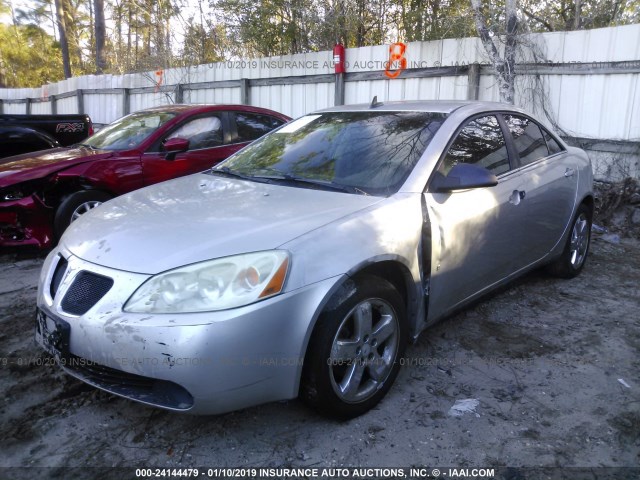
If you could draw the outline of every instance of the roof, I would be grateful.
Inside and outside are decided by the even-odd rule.
[[[268,109],[254,106],[237,104],[170,104],[152,107],[142,110],[133,113],[144,112],[173,112],[179,114],[185,114],[189,112],[203,113],[211,111],[218,111],[222,110],[251,112],[256,113],[260,113],[275,116],[286,121],[290,120],[290,117],[278,112]]]
[[[228,107],[232,105],[212,104],[167,104],[165,105],[161,105],[148,108],[138,111],[145,111],[147,112],[152,111],[171,112],[175,112],[180,113],[193,110],[198,110],[213,107],[216,109],[223,107]]]
[[[469,101],[443,100],[444,101],[430,100],[427,101],[397,101],[380,103],[378,106],[372,108],[370,103],[364,104],[346,105],[333,107],[321,110],[319,112],[359,111],[367,111],[371,110],[382,111],[418,111],[442,113],[450,113],[462,107],[482,107],[491,110],[515,109],[513,105],[495,102]]]

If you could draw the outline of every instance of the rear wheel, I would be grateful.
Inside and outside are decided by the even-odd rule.
[[[60,238],[68,226],[82,215],[112,198],[108,193],[95,190],[85,190],[71,194],[64,199],[59,206],[56,212],[54,220],[54,231],[58,239]]]
[[[577,211],[563,252],[561,256],[549,266],[549,271],[553,274],[562,278],[572,278],[578,275],[584,267],[588,253],[590,244],[592,219],[592,211],[587,205],[581,204]]]
[[[404,304],[397,290],[387,281],[377,277],[369,276],[361,279],[350,296],[343,290],[335,295],[342,301],[322,313],[312,337],[305,360],[305,365],[301,388],[301,395],[304,401],[325,415],[341,419],[353,418],[373,408],[386,394],[397,376],[407,340],[406,316]]]

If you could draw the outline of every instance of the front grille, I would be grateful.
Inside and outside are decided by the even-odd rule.
[[[67,260],[60,256],[54,271],[51,282],[50,287],[50,294],[52,299],[54,298],[57,292],[61,282],[67,269],[68,264]]]
[[[64,297],[61,303],[62,310],[73,315],[82,315],[95,305],[110,289],[113,285],[113,279],[100,275],[85,271],[81,271],[75,278]]]
[[[100,384],[109,385],[117,385],[135,388],[151,389],[155,381],[154,379],[114,369],[72,354],[67,365],[69,369],[81,374],[88,379]]]
[[[88,383],[102,389],[125,397],[145,403],[180,410],[186,410],[193,406],[193,397],[188,391],[179,385],[168,381],[155,379],[135,374],[129,373],[102,365],[72,354],[64,365],[64,367]]]

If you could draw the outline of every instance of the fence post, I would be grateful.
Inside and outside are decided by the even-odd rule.
[[[57,100],[56,95],[50,95],[51,114],[54,115],[58,114],[57,113]]]
[[[345,92],[344,73],[335,73],[335,83],[334,104],[335,106],[344,105],[345,97]]]
[[[76,91],[77,105],[78,114],[83,114],[85,109],[84,108],[84,94],[82,89],[77,89]]]
[[[480,74],[480,66],[477,62],[469,65],[468,72],[468,83],[467,100],[479,100]]]
[[[241,78],[243,79],[240,79],[240,95],[241,99],[240,100],[241,104],[248,105],[250,105],[250,88],[249,79],[245,78]]]
[[[25,109],[25,113],[28,115],[32,114],[31,113],[31,107],[32,99],[27,97],[25,100],[25,105],[26,103]]]
[[[128,114],[129,114],[130,106],[129,99],[130,101],[129,94],[129,89],[127,88],[123,88],[122,91],[122,115],[124,116]]]
[[[176,86],[174,103],[179,104],[183,103],[184,101],[184,88],[183,84],[179,83]]]

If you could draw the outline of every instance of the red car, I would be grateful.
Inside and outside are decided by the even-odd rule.
[[[218,163],[249,143],[291,119],[287,116],[267,109],[238,105],[170,105],[143,110],[121,118],[80,143],[67,148],[58,148],[0,159],[0,246],[32,245],[42,248],[50,247],[74,219],[111,198],[142,187],[207,169]]]

